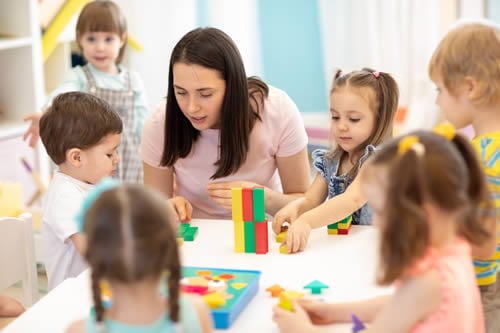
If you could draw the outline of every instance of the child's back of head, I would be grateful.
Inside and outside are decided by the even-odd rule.
[[[173,322],[177,322],[179,318],[179,282],[181,270],[175,228],[175,218],[170,207],[160,193],[139,185],[124,185],[103,192],[91,206],[85,215],[85,231],[88,243],[86,258],[92,270],[92,288],[96,311],[96,317],[98,322],[102,321],[104,312],[99,284],[103,278],[111,283],[118,282],[123,285],[149,280],[153,283],[160,280],[163,273],[167,273],[168,307],[169,316]]]
[[[120,134],[122,131],[122,121],[119,115],[111,109],[110,105],[105,101],[89,94],[80,92],[71,92],[61,94],[55,98],[51,106],[43,115],[40,120],[40,136],[43,143],[49,156],[55,164],[60,165],[66,161],[66,153],[73,148],[84,150],[91,148],[99,143],[107,134]]]
[[[435,82],[442,81],[444,85],[451,93],[456,95],[467,77],[473,77],[479,86],[474,95],[470,97],[471,102],[477,106],[500,104],[500,27],[492,22],[462,22],[450,30],[440,42],[431,59],[428,70],[430,78]]]
[[[453,138],[449,140],[443,136],[427,131],[416,131],[406,136],[394,139],[382,147],[368,163],[363,181],[382,186],[384,208],[381,247],[382,268],[379,281],[384,284],[388,284],[401,277],[404,272],[433,245],[431,241],[431,229],[424,205],[433,204],[442,211],[457,215],[456,232],[477,245],[489,236],[482,224],[480,209],[491,207],[486,180],[474,149],[465,137],[452,133]]]

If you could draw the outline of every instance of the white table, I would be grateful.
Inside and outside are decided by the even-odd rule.
[[[202,266],[207,267],[258,270],[262,271],[259,292],[236,320],[230,329],[220,332],[277,332],[277,327],[272,321],[272,307],[277,303],[277,299],[271,298],[265,289],[274,284],[279,284],[288,290],[303,290],[303,286],[316,279],[328,284],[330,288],[323,291],[320,297],[327,301],[342,301],[360,299],[390,292],[390,289],[377,287],[374,282],[376,264],[377,260],[378,232],[374,227],[364,226],[353,226],[349,235],[328,235],[325,228],[313,230],[306,252],[290,255],[279,254],[279,244],[274,241],[274,235],[269,227],[269,246],[270,252],[266,255],[234,253],[233,226],[231,221],[209,220],[194,220],[191,224],[200,228],[195,242],[184,242],[181,248],[183,264],[187,266]],[[91,305],[89,274],[87,270],[77,277],[66,280],[44,297],[21,316],[4,329],[3,333],[32,332],[63,332],[67,325],[73,321],[87,316]],[[336,328],[335,332],[351,332],[351,324],[331,325]]]

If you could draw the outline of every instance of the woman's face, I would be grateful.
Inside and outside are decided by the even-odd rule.
[[[191,123],[193,127],[200,131],[208,129],[216,129],[220,127],[220,121],[221,109],[224,98],[226,85],[219,71],[194,64],[188,64],[181,62],[173,64],[173,84],[175,97],[180,108],[184,115]]]

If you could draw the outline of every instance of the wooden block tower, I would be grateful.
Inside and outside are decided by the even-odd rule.
[[[234,226],[234,230],[235,252],[265,254],[268,252],[268,224],[265,217],[264,194],[264,188],[260,187],[252,188],[232,188],[232,218]]]
[[[328,225],[327,230],[329,235],[336,234],[343,234],[345,235],[349,233],[350,228],[352,224],[352,215],[348,216],[342,220],[336,223],[330,224]]]

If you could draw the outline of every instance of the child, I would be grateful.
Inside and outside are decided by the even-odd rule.
[[[178,294],[181,269],[176,238],[174,215],[169,205],[165,205],[165,198],[157,192],[139,185],[125,185],[104,190],[91,205],[84,216],[84,229],[88,244],[85,256],[92,270],[91,279],[95,313],[90,318],[73,323],[66,332],[178,332],[212,332],[211,318],[206,305],[201,299]],[[103,309],[100,284],[104,281],[108,283],[111,293],[111,305],[108,309]],[[168,296],[167,300],[159,291],[165,282]],[[100,190],[98,185],[95,190]]]
[[[120,143],[120,134],[122,130],[122,120],[107,102],[89,94],[77,92],[59,94],[40,120],[40,136],[49,156],[58,167],[50,184],[44,199],[42,232],[45,248],[45,264],[48,280],[48,289],[51,290],[66,278],[78,276],[86,267],[83,258],[84,242],[75,222],[75,217],[86,193],[90,189],[103,177],[115,175],[119,159],[117,149]]]
[[[123,122],[122,143],[118,152],[122,160],[117,170],[117,177],[126,182],[142,183],[143,179],[142,170],[142,162],[137,153],[144,120],[148,112],[148,108],[142,81],[137,73],[130,72],[120,64],[123,57],[127,41],[127,29],[126,20],[120,8],[113,1],[91,1],[83,8],[77,22],[76,29],[76,40],[88,64],[82,67],[78,66],[72,69],[58,88],[50,94],[48,100],[50,104],[54,97],[64,92],[75,91],[88,92],[107,101],[121,117]],[[31,120],[31,125],[24,137],[31,136],[30,146],[34,146],[38,138],[38,125],[41,114],[33,114],[26,117],[25,120]]]
[[[359,182],[356,177],[365,161],[375,150],[378,145],[392,136],[393,118],[397,109],[399,92],[397,84],[390,74],[366,69],[345,74],[337,71],[330,94],[331,133],[337,147],[331,152],[324,150],[317,150],[312,153],[315,168],[319,171],[304,197],[291,202],[274,216],[273,227],[274,233],[279,233],[284,222],[291,223],[284,242],[291,253],[304,250],[312,227],[316,228],[337,222],[352,214],[352,224],[370,224],[370,213],[360,189]]]
[[[429,75],[436,85],[438,90],[437,103],[448,120],[459,129],[471,124],[475,133],[473,143],[479,154],[486,172],[492,198],[497,210],[500,206],[500,161],[498,157],[500,151],[500,27],[490,22],[472,23],[461,23],[447,33],[432,56],[429,66]],[[500,254],[500,235],[479,246],[472,247],[477,280],[480,290],[485,314],[487,333],[500,332],[500,278],[498,274]],[[499,219],[494,209],[489,215],[492,222],[490,229],[495,234],[495,222]]]
[[[466,240],[478,244],[490,237],[479,215],[480,207],[487,209],[490,205],[486,180],[473,148],[465,138],[455,134],[452,128],[443,131],[448,138],[429,132],[416,132],[411,135],[391,141],[372,157],[361,176],[362,188],[373,211],[373,223],[381,229],[380,252],[380,261],[377,279],[380,285],[397,284],[394,296],[383,296],[369,300],[343,304],[330,304],[311,301],[297,305],[295,314],[275,307],[274,318],[283,332],[320,332],[320,328],[310,323],[327,324],[339,321],[349,321],[352,313],[357,314],[361,320],[372,323],[366,332],[427,332],[484,333],[484,322],[479,292],[475,285],[474,271],[470,258],[470,246]]]
[[[145,124],[140,149],[140,155],[144,162],[145,184],[156,188],[171,197],[177,212],[182,220],[189,220],[191,204],[193,217],[231,219],[231,188],[261,186],[265,188],[265,205],[267,213],[273,214],[287,203],[305,192],[310,180],[309,165],[307,155],[307,135],[299,112],[295,104],[285,92],[269,86],[258,78],[247,78],[241,56],[234,42],[221,30],[214,28],[198,28],[187,33],[174,47],[170,60],[168,89],[166,106],[152,113]]]

